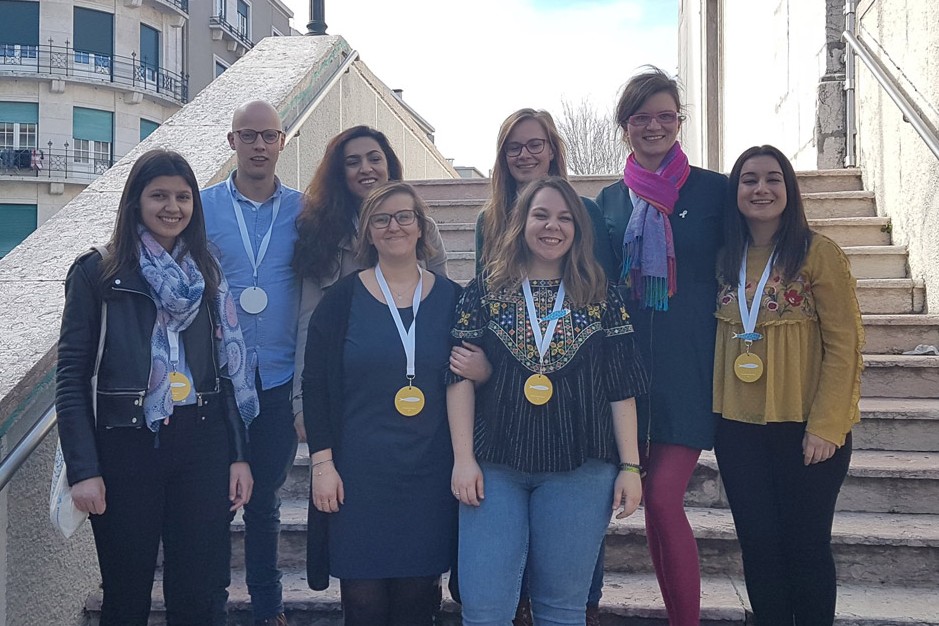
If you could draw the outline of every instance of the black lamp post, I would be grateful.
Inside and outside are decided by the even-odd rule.
[[[308,30],[307,35],[325,35],[327,27],[325,20],[325,0],[310,0],[310,10],[311,20],[307,25]]]

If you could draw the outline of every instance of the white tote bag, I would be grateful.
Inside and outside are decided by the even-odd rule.
[[[81,526],[88,517],[88,513],[77,510],[71,495],[71,489],[68,483],[66,465],[63,454],[60,441],[57,445],[51,482],[49,512],[51,525],[67,539]],[[93,410],[96,419],[96,405],[97,377],[103,353],[107,323],[107,301],[102,298],[101,321],[97,354],[91,382],[91,387]],[[103,260],[107,255],[107,250],[103,247],[94,247],[101,255]]]

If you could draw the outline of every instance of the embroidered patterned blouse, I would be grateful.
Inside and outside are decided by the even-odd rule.
[[[464,340],[482,347],[493,368],[491,379],[476,392],[474,443],[476,459],[505,465],[524,472],[571,471],[590,458],[619,462],[612,426],[611,402],[628,399],[646,391],[647,379],[624,304],[613,286],[608,289],[606,301],[574,310],[566,297],[564,307],[572,310],[559,320],[542,365],[527,316],[526,302],[521,289],[511,293],[490,293],[479,277],[467,285],[457,306],[455,327],[451,330],[455,345]],[[540,370],[551,380],[555,391],[547,403],[538,407],[527,401],[522,390],[528,377]],[[561,281],[531,281],[532,293],[539,318],[551,313]],[[447,370],[447,383],[463,380]]]
[[[756,329],[764,337],[752,344],[751,349],[764,363],[764,375],[751,384],[740,381],[733,372],[734,361],[745,349],[744,342],[733,338],[734,333],[743,333],[736,289],[722,284],[718,297],[713,410],[729,419],[760,424],[771,422],[808,422],[807,431],[840,446],[853,425],[859,420],[860,379],[862,367],[861,349],[864,339],[855,287],[848,260],[838,245],[825,236],[814,233],[806,259],[797,277],[786,285],[774,270],[762,293]],[[748,254],[746,296],[750,305],[756,285],[772,250],[772,246],[750,247]]]

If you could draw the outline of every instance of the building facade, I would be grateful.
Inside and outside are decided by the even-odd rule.
[[[0,258],[172,115],[264,36],[289,33],[290,11],[278,0],[41,0],[0,0],[0,135]]]

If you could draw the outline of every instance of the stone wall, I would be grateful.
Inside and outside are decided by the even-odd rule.
[[[156,146],[180,151],[192,165],[201,186],[222,180],[234,165],[234,154],[226,140],[234,107],[253,98],[267,98],[286,119],[297,119],[352,51],[341,37],[318,37],[273,37],[265,39],[105,174],[96,180],[0,261],[0,315],[6,331],[0,336],[0,430],[4,435],[0,445],[6,452],[52,402],[52,381],[65,275],[74,258],[93,244],[106,242],[111,232],[116,208],[128,173],[137,155]],[[0,616],[10,625],[53,624],[70,626],[80,620],[82,599],[99,581],[88,528],[67,543],[55,539],[48,523],[48,491],[55,440],[53,435],[34,453],[0,496],[0,582],[5,582],[0,593]],[[300,139],[292,141],[282,159],[282,173],[286,183],[304,186],[323,150],[324,142],[343,126],[359,123],[375,124],[387,133],[405,162],[408,176],[457,177],[453,171],[385,86],[360,62],[336,85],[300,131]]]
[[[876,192],[878,212],[892,219],[894,243],[908,246],[911,275],[926,281],[927,306],[930,311],[939,311],[939,160],[933,155],[863,64],[858,61],[857,94],[858,127],[857,142],[858,162],[864,173],[865,188]],[[858,35],[871,47],[890,73],[898,78],[901,86],[935,129],[939,122],[939,4],[917,0],[868,0],[860,3]]]

